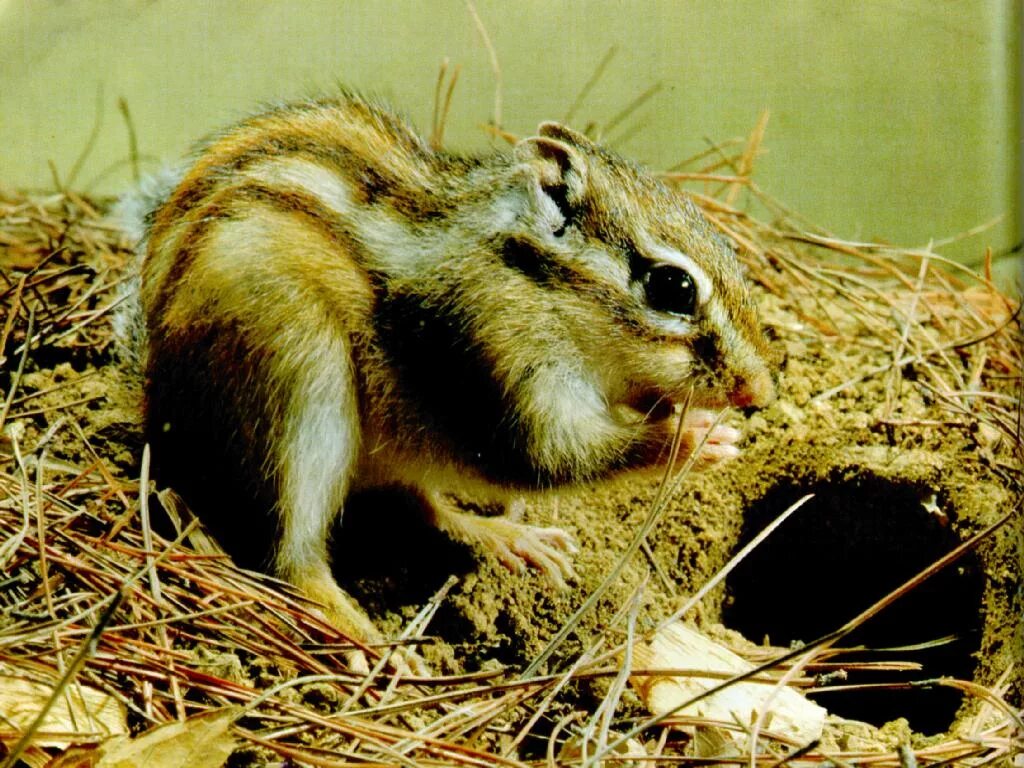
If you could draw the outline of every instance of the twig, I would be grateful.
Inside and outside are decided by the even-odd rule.
[[[9,387],[0,416],[0,434],[2,434],[11,406],[23,375],[30,347],[35,321],[35,308],[30,308],[25,342],[22,346],[18,365],[10,381]]]
[[[522,679],[528,679],[536,675],[550,656],[571,633],[583,617],[597,602],[610,587],[617,582],[625,566],[631,559],[665,510],[667,500],[679,486],[682,480],[688,473],[702,450],[711,430],[705,433],[684,464],[677,472],[673,473],[674,463],[681,443],[684,415],[692,398],[692,391],[687,398],[682,410],[661,485],[644,521],[605,578],[563,625],[542,651],[522,673]],[[723,414],[719,415],[712,429],[717,425]]]
[[[118,98],[118,108],[124,120],[128,135],[129,149],[129,160],[134,184],[138,185],[141,180],[141,176],[137,137],[135,127],[127,101],[123,96]]]
[[[461,69],[461,65],[456,65],[449,80],[447,89],[443,88],[449,65],[449,61],[446,57],[441,64],[435,89],[434,106],[430,144],[435,149],[440,150],[443,146],[443,137],[454,91]]]
[[[488,55],[490,65],[495,81],[495,91],[492,121],[494,126],[500,129],[503,124],[502,117],[502,73],[498,59],[497,53],[485,26],[472,0],[466,0],[466,7],[483,42]]]
[[[580,106],[603,75],[605,70],[617,53],[619,48],[613,44],[605,53],[586,82],[581,89],[568,108],[562,119],[563,123],[570,124]]]

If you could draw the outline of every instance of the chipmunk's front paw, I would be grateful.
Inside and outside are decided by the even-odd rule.
[[[732,427],[715,422],[719,415],[711,411],[696,409],[687,412],[683,418],[682,433],[682,443],[677,463],[682,465],[695,451],[699,451],[694,463],[695,468],[704,469],[737,457],[740,452],[737,444],[743,435],[740,431]]]

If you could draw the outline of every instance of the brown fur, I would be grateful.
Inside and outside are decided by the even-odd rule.
[[[335,622],[361,639],[373,637],[372,625],[331,578],[325,547],[330,525],[353,487],[403,484],[435,504],[439,525],[541,566],[557,580],[569,571],[564,533],[469,517],[448,508],[443,493],[463,492],[506,501],[515,494],[657,465],[675,428],[671,405],[689,399],[694,409],[761,404],[773,397],[765,344],[736,259],[691,203],[640,169],[561,125],[545,124],[510,153],[468,158],[433,150],[388,110],[354,96],[283,106],[244,121],[210,140],[149,220],[139,299],[145,328],[147,430],[159,479],[175,488],[226,543],[249,538],[251,565],[265,560],[322,604]],[[653,310],[647,283],[656,264],[687,265],[702,293],[693,315]],[[689,450],[710,430],[709,462],[729,455],[736,437],[698,420],[689,429]]]

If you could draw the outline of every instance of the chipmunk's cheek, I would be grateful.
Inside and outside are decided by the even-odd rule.
[[[693,378],[694,370],[694,357],[687,345],[673,343],[662,340],[656,347],[633,351],[631,355],[630,375],[618,388],[618,395],[615,399],[644,414],[647,421],[657,421],[670,417],[674,405],[687,399],[689,391],[696,383]]]

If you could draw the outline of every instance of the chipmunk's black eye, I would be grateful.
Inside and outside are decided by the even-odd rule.
[[[659,264],[651,267],[643,276],[642,281],[648,305],[656,311],[679,316],[693,316],[697,311],[697,286],[692,276],[686,270],[666,264]]]

